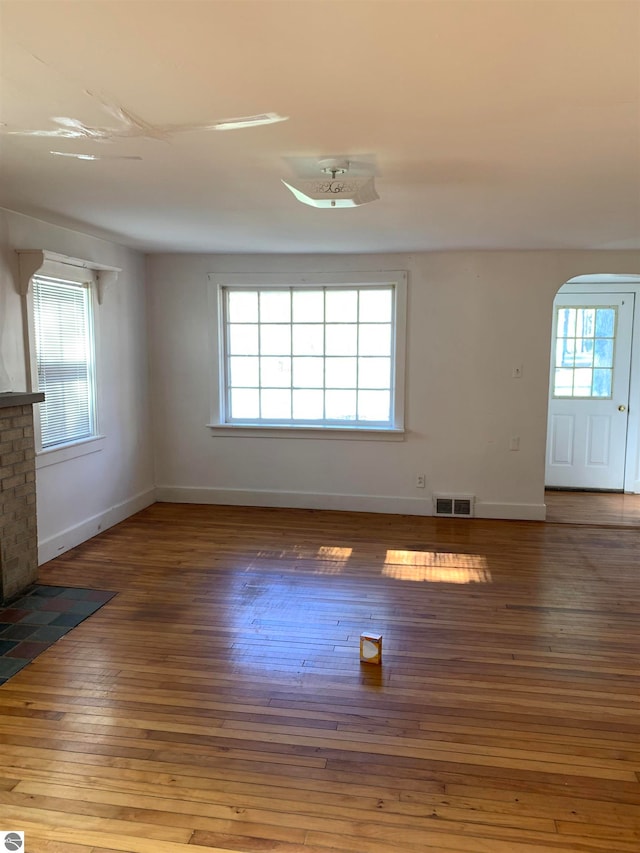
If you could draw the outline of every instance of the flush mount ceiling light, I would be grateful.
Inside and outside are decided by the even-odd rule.
[[[319,161],[319,167],[324,176],[310,179],[302,179],[291,182],[281,179],[284,184],[300,202],[317,208],[335,208],[356,207],[370,202],[379,198],[375,188],[373,176],[357,176],[347,175],[349,164],[347,160],[330,159]]]

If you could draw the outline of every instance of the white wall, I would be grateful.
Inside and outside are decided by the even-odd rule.
[[[106,437],[102,451],[38,469],[37,474],[39,553],[41,563],[76,545],[154,501],[154,485],[150,425],[146,319],[143,256],[121,246],[0,209],[0,391],[28,389],[22,303],[17,287],[17,249],[44,249],[73,257],[122,268],[117,282],[106,289],[103,302],[96,314],[99,342],[97,357],[100,429]]]
[[[552,301],[558,288],[575,274],[640,272],[640,252],[538,252],[450,252],[409,255],[346,256],[293,256],[155,255],[147,259],[157,495],[160,499],[245,504],[282,505],[432,514],[432,492],[476,494],[478,516],[536,519],[544,518],[544,464]],[[409,273],[409,304],[407,356],[406,437],[402,443],[369,441],[214,436],[209,428],[212,365],[209,344],[210,328],[216,321],[207,298],[208,272],[295,272],[406,269]],[[415,474],[426,474],[427,489],[415,489]],[[509,451],[510,436],[520,436],[520,451]],[[512,367],[522,365],[522,379],[512,379]]]

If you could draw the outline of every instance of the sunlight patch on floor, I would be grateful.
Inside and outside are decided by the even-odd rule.
[[[382,574],[393,579],[418,582],[435,582],[461,584],[474,583],[488,583],[492,581],[491,573],[487,566],[487,560],[483,555],[465,554],[448,552],[398,550],[387,550]]]

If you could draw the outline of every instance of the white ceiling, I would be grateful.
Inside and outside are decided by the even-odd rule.
[[[90,125],[115,126],[99,99],[124,107],[152,124],[196,123],[273,111],[290,117],[286,122],[244,130],[185,133],[164,141],[136,138],[102,142],[0,134],[0,206],[105,236],[150,251],[253,252],[367,252],[451,249],[640,248],[640,3],[635,0],[232,0],[150,2],[146,0],[0,0],[0,119],[5,129],[55,129],[51,116],[69,116]],[[352,210],[316,209],[298,204],[280,180],[306,174],[316,158],[336,155],[367,163],[375,173],[380,200]],[[49,155],[49,150],[140,156],[141,160],[82,161]]]

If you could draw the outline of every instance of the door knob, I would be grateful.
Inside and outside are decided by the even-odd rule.
[[[621,412],[625,412],[626,410],[626,406],[624,405],[619,405],[618,407],[618,411]]]

